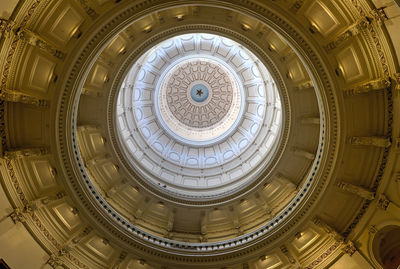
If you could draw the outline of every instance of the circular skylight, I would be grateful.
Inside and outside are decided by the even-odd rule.
[[[170,193],[182,197],[201,199],[211,198],[231,192],[246,185],[260,174],[274,154],[281,131],[282,113],[280,98],[274,81],[267,69],[254,54],[235,41],[217,35],[196,33],[177,36],[164,41],[146,52],[132,67],[120,89],[117,108],[119,134],[124,150],[134,169],[150,183]]]

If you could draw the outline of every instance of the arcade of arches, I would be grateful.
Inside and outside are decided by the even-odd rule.
[[[26,0],[8,0],[0,2],[0,248],[1,268],[193,268],[270,269],[275,268],[400,269],[400,65],[400,6],[397,0]]]

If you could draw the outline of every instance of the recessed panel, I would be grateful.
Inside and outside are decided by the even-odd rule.
[[[49,31],[49,33],[53,38],[62,43],[67,43],[72,36],[78,29],[78,28],[82,23],[84,19],[75,8],[68,4],[66,5],[61,5],[58,9],[56,14],[59,14],[53,21],[49,22],[52,26]]]
[[[308,9],[305,13],[305,15],[310,21],[312,25],[316,27],[321,34],[326,35],[327,35],[333,31],[339,24],[338,20],[328,8],[320,1],[315,1]]]
[[[356,80],[364,76],[365,75],[360,61],[359,58],[362,58],[362,55],[359,55],[360,51],[359,49],[357,50],[352,46],[350,46],[343,50],[337,54],[337,59],[339,63],[339,67],[343,73],[343,76],[348,82]]]
[[[53,74],[53,70],[55,66],[55,62],[54,62],[43,56],[37,53],[34,57],[33,64],[30,70],[29,79],[29,87],[35,90],[45,93],[47,92],[49,83],[51,79]]]
[[[63,204],[58,205],[55,207],[53,209],[55,213],[59,218],[62,222],[70,231],[78,227],[81,222],[80,218],[72,207],[66,203],[61,203]]]
[[[54,171],[47,160],[38,160],[36,161],[32,161],[32,167],[38,183],[40,187],[40,188],[45,189],[51,187],[52,187],[56,184],[55,180]]]

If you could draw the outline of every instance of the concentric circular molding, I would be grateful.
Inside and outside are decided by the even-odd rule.
[[[92,53],[96,53],[100,48],[96,44],[103,44],[109,38],[106,29],[122,29],[126,24],[140,16],[141,12],[137,9],[154,11],[158,8],[165,8],[169,3],[158,6],[156,1],[138,6],[124,6],[122,11],[111,21],[105,24],[102,29],[94,35],[71,66],[64,84],[59,114],[58,138],[60,142],[60,152],[69,184],[74,193],[74,197],[82,202],[82,206],[86,208],[89,215],[100,223],[100,228],[128,246],[150,253],[155,251],[142,246],[147,241],[154,247],[158,245],[160,251],[157,256],[167,259],[173,258],[173,254],[186,253],[185,262],[204,260],[204,253],[213,250],[218,250],[218,255],[226,253],[225,249],[235,247],[236,251],[221,258],[228,259],[238,255],[242,248],[238,248],[239,245],[246,245],[250,242],[258,243],[245,248],[247,253],[274,242],[282,233],[286,233],[298,222],[304,217],[320,195],[332,170],[334,157],[337,153],[338,130],[336,126],[337,122],[337,112],[335,98],[330,79],[320,59],[310,44],[294,29],[283,19],[269,9],[250,2],[239,3],[223,2],[227,7],[239,10],[245,14],[249,13],[271,27],[275,29],[284,37],[292,36],[297,39],[290,42],[310,69],[314,84],[317,89],[324,89],[319,91],[322,111],[325,111],[328,117],[325,122],[325,113],[321,112],[321,133],[318,153],[308,177],[298,194],[283,212],[277,215],[273,220],[254,232],[245,236],[222,242],[193,244],[158,238],[138,229],[118,214],[101,198],[93,187],[86,173],[80,157],[75,135],[76,129],[75,122],[79,90],[85,75],[85,71],[90,65]],[[176,34],[181,31],[189,31],[199,29],[219,32],[217,27],[205,27],[200,25],[192,28],[189,26],[173,29],[164,33],[165,36]],[[131,56],[134,58],[153,42],[158,40],[154,35],[140,48]],[[96,204],[86,201],[88,194],[93,195]],[[263,54],[258,47],[252,47],[259,54]],[[268,232],[274,229],[274,237]],[[297,211],[291,216],[288,212]],[[221,33],[226,34],[226,30],[222,29]],[[107,214],[106,221],[103,211]],[[306,192],[311,188],[313,192]],[[240,35],[235,37],[240,39]],[[169,255],[164,254],[169,251]]]
[[[227,117],[230,113],[231,108],[235,107],[236,115],[239,111],[240,105],[232,105],[232,101],[240,99],[240,95],[238,95],[238,86],[234,79],[232,74],[221,65],[208,59],[197,58],[197,59],[189,59],[176,65],[172,70],[170,70],[161,86],[161,93],[158,98],[160,106],[169,112],[169,118],[176,118],[180,124],[193,131],[185,136],[188,140],[195,140],[206,141],[219,136],[219,134],[201,135],[194,137],[190,137],[206,129],[218,128],[220,122],[225,122]],[[235,114],[229,117],[235,119]],[[193,74],[199,75],[197,76],[189,76]],[[184,83],[190,83],[188,86]]]
[[[267,70],[254,55],[232,40],[208,34],[187,34],[169,39],[151,49],[135,63],[124,82],[119,94],[117,110],[118,134],[132,167],[141,173],[145,179],[150,180],[155,184],[161,185],[176,196],[200,199],[204,198],[209,199],[245,185],[254,180],[274,156],[281,133],[282,110],[278,91],[274,81]],[[212,84],[210,105],[201,107],[185,105],[192,110],[200,108],[207,114],[211,111],[218,110],[223,112],[222,118],[215,124],[201,128],[189,126],[180,122],[171,110],[176,110],[175,105],[184,111],[180,116],[184,117],[192,112],[185,110],[180,98],[187,104],[191,87],[201,81],[206,84]],[[183,89],[167,95],[167,86],[172,76],[178,85],[184,84]],[[231,98],[229,103],[224,102],[229,95],[228,90]],[[182,132],[186,138],[182,141],[179,136]],[[173,58],[169,58],[170,51],[179,53],[173,54]],[[193,68],[199,71],[198,75],[191,72]],[[215,48],[215,50],[201,49],[202,47]],[[168,104],[168,98],[174,101]],[[199,79],[204,77],[208,82]],[[222,79],[225,84],[220,86]],[[203,137],[200,142],[197,137]]]
[[[196,51],[193,49],[190,56],[184,56],[175,62],[169,63],[173,70],[166,70],[165,76],[160,76],[159,83],[155,89],[155,109],[156,113],[160,118],[161,124],[167,128],[169,134],[183,143],[190,145],[204,146],[212,144],[222,140],[223,136],[236,127],[240,118],[239,114],[243,114],[244,102],[244,93],[237,75],[235,75],[234,70],[215,57],[197,58],[200,56],[191,54]],[[196,95],[191,96],[193,90],[201,85],[207,93],[207,98],[202,102],[195,101]],[[171,83],[177,84],[190,83],[187,88],[183,87],[178,88],[177,92],[173,92]],[[214,77],[206,74],[219,74],[223,77],[217,79],[225,80],[225,85],[221,85]],[[201,72],[199,79],[189,75],[197,68]],[[186,103],[192,105],[190,106],[184,105]],[[194,63],[192,59],[197,59]],[[191,119],[187,118],[190,114]]]

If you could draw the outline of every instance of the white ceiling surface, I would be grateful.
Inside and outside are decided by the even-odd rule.
[[[257,169],[260,164],[265,165],[272,155],[276,140],[279,136],[282,116],[280,99],[273,78],[255,55],[234,41],[216,35],[204,34],[186,34],[167,40],[148,51],[132,68],[121,88],[117,110],[121,138],[133,164],[137,164],[156,183],[164,184],[177,191],[183,191],[201,197],[206,189],[208,194],[216,194],[230,188],[238,187],[249,172]],[[230,70],[242,89],[243,101],[237,119],[233,119],[231,124],[209,140],[205,139],[202,144],[195,140],[182,139],[167,126],[160,115],[159,106],[153,103],[160,91],[157,87],[167,71],[183,60],[195,60],[201,58],[206,59],[225,66],[225,70]]]

